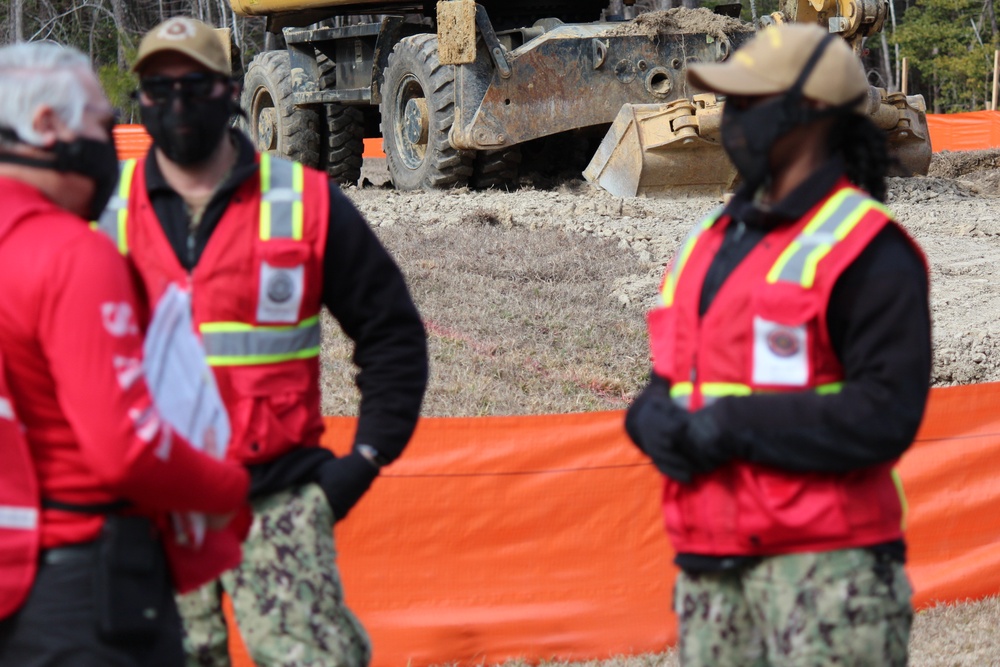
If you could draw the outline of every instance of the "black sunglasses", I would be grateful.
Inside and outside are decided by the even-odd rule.
[[[186,99],[205,99],[211,97],[216,83],[220,81],[224,82],[228,80],[226,76],[201,72],[197,72],[174,78],[163,76],[155,76],[145,77],[140,80],[140,91],[154,103],[162,103],[168,101],[176,96]]]

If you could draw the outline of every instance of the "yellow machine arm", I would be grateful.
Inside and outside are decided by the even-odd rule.
[[[880,31],[888,14],[888,0],[780,0],[778,11],[761,18],[760,22],[762,26],[786,23],[815,23],[844,38],[860,57],[864,38]]]

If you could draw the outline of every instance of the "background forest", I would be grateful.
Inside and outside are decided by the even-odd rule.
[[[881,34],[868,39],[865,62],[872,84],[899,91],[902,58],[908,58],[910,74],[908,92],[924,94],[930,112],[947,113],[982,109],[990,100],[995,49],[1000,48],[994,0],[891,0],[891,14]],[[50,39],[74,45],[92,56],[111,99],[123,110],[126,121],[132,115],[128,95],[135,85],[127,66],[143,33],[161,20],[177,14],[192,15],[214,25],[230,27],[244,65],[263,47],[264,21],[235,16],[227,0],[0,0],[0,43],[28,40]],[[719,0],[637,0],[635,11],[650,11],[679,5],[712,7]],[[777,0],[743,0],[742,18],[746,21],[777,10]],[[620,12],[621,0],[613,0],[608,13]]]

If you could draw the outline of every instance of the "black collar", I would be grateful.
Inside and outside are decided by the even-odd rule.
[[[724,214],[751,226],[771,228],[800,219],[827,195],[837,182],[844,176],[846,169],[843,159],[838,154],[825,162],[783,199],[773,205],[763,205],[754,198],[755,193],[744,187],[739,188],[724,210]]]

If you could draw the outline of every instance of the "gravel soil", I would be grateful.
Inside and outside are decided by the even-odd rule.
[[[931,172],[950,176],[891,179],[888,206],[925,251],[931,268],[931,293],[935,354],[932,380],[935,386],[1000,381],[1000,286],[994,278],[994,268],[1000,259],[1000,174],[991,167],[1000,160],[1000,151],[981,151],[975,160],[963,154],[936,156]],[[457,234],[483,227],[483,219],[502,228],[566,231],[586,247],[589,240],[606,240],[635,257],[628,271],[614,277],[607,296],[622,309],[624,317],[639,317],[652,303],[665,265],[692,224],[721,203],[715,198],[667,199],[618,199],[582,181],[569,181],[552,190],[523,189],[511,192],[457,190],[452,192],[404,193],[378,187],[350,188],[348,194],[392,250],[391,228],[396,225],[414,225],[426,231],[441,227]],[[447,266],[447,257],[441,257],[442,268]],[[398,258],[406,271],[405,257]]]

